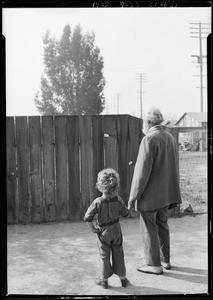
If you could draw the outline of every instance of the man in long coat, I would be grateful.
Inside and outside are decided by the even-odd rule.
[[[145,273],[162,274],[163,270],[162,266],[167,269],[171,269],[170,256],[170,240],[169,227],[167,222],[168,216],[168,209],[176,206],[181,203],[181,199],[179,183],[178,150],[178,146],[174,138],[160,125],[164,119],[159,109],[152,108],[148,113],[144,123],[144,130],[146,133],[141,142],[132,180],[131,188],[128,205],[128,209],[135,209],[140,212],[140,229],[144,248],[144,252],[146,260],[146,265],[138,267],[137,270]]]

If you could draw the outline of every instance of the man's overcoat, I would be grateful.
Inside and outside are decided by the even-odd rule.
[[[142,139],[139,150],[133,176],[129,200],[136,200],[135,209],[139,211],[153,211],[161,208],[170,206],[173,204],[181,204],[181,197],[179,183],[178,149],[178,146],[175,140],[171,134],[164,130],[162,126],[158,125],[150,128],[146,136]]]

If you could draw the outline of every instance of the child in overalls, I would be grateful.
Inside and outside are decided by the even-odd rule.
[[[122,233],[119,221],[120,216],[125,217],[129,214],[129,211],[122,199],[117,195],[120,180],[119,175],[114,169],[108,168],[98,173],[98,177],[96,187],[102,194],[102,196],[95,199],[89,207],[85,215],[84,219],[87,223],[92,231],[92,232],[97,233],[97,238],[100,257],[100,262],[101,276],[97,283],[104,288],[108,288],[108,278],[115,274],[119,276],[123,288],[130,284],[129,280],[126,277],[126,271],[124,259]],[[96,225],[93,224],[93,220],[96,215]],[[110,261],[110,255],[112,255],[112,264]]]

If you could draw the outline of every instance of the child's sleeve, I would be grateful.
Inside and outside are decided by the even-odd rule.
[[[130,212],[130,211],[125,204],[123,200],[119,197],[118,198],[121,204],[121,216],[125,218],[126,217],[127,217]]]
[[[84,217],[84,221],[88,222],[92,222],[94,218],[95,214],[97,214],[98,210],[97,202],[95,199],[88,208],[86,212]]]

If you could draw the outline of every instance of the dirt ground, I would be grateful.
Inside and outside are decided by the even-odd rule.
[[[171,262],[173,266],[172,271],[165,270],[163,275],[144,274],[137,271],[136,267],[144,262],[144,254],[139,229],[139,218],[121,219],[121,225],[123,230],[125,259],[128,277],[132,285],[126,288],[121,287],[117,276],[113,275],[109,280],[109,289],[105,290],[94,283],[99,274],[98,257],[98,251],[95,234],[91,233],[85,222],[67,223],[52,223],[40,225],[8,225],[8,263],[8,294],[77,295],[148,295],[177,294],[199,294],[208,292],[208,259],[207,214],[199,215],[188,215],[177,218],[169,218],[171,237]]]

